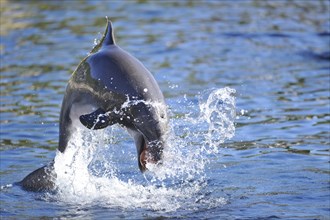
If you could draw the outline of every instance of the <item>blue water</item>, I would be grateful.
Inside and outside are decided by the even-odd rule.
[[[0,172],[0,219],[62,218],[79,219],[123,218],[134,219],[160,218],[224,219],[329,219],[330,213],[330,102],[330,1],[154,1],[66,1],[61,3],[54,1],[11,1],[1,0],[1,36],[0,49],[1,53]],[[53,159],[57,161],[72,160],[69,154],[62,157],[56,152],[58,137],[59,112],[68,79],[78,64],[88,53],[105,28],[105,15],[113,21],[117,43],[136,57],[153,73],[165,96],[168,105],[172,132],[164,168],[142,176],[137,167],[134,143],[124,129],[115,126],[99,133],[92,132],[83,138],[79,134],[72,145],[77,154],[69,170],[73,172],[58,194],[36,193],[26,192],[12,184]]]

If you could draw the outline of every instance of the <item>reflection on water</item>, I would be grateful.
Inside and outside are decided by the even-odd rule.
[[[180,217],[209,218],[301,218],[318,219],[327,218],[329,213],[329,145],[330,115],[329,111],[330,51],[330,10],[329,1],[242,1],[238,3],[227,1],[125,1],[65,1],[65,5],[54,1],[17,1],[1,0],[0,34],[1,70],[0,78],[1,92],[0,100],[1,144],[0,155],[1,217],[27,218],[40,217],[95,218],[109,217],[118,218]],[[196,203],[193,209],[178,208],[168,212],[154,211],[152,204],[138,208],[108,207],[97,202],[85,205],[70,203],[51,202],[40,195],[31,194],[14,187],[1,187],[19,180],[31,171],[55,158],[57,144],[59,112],[67,81],[79,62],[92,49],[94,39],[99,39],[105,24],[104,16],[109,16],[115,25],[117,43],[141,60],[153,73],[166,97],[179,139],[188,140],[198,148],[202,142],[201,137],[209,132],[207,123],[195,126],[190,122],[199,117],[199,96],[209,89],[230,87],[236,90],[236,106],[235,137],[217,145],[219,152],[207,156],[208,164],[204,172],[205,182],[201,183],[203,190],[192,198]],[[135,153],[130,139],[118,130],[123,137],[111,142],[119,157],[129,156],[128,161],[115,164],[127,176],[123,180],[133,179],[143,182],[144,178],[136,169]],[[216,206],[204,205],[219,199]],[[175,190],[166,182],[169,191]]]

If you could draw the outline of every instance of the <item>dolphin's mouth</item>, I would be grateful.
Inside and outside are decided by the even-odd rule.
[[[161,160],[161,156],[162,152],[161,147],[157,144],[155,144],[160,142],[148,142],[144,136],[138,132],[136,132],[133,136],[135,140],[136,148],[137,146],[138,161],[139,169],[143,172],[147,170],[147,169],[146,165],[149,163],[156,164]]]
[[[140,152],[138,152],[138,159],[139,167],[142,172],[146,171],[147,168],[146,167],[147,162],[149,162],[147,157],[147,146],[146,142],[144,138],[142,138],[142,142],[140,146]]]

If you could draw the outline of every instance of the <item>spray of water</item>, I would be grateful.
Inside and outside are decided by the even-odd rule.
[[[214,152],[215,154],[218,150],[218,147],[226,140],[230,139],[234,136],[235,132],[234,121],[236,116],[236,112],[234,99],[232,95],[235,93],[235,90],[227,87],[226,88],[214,90],[209,93],[205,91],[200,97],[200,102],[199,106],[201,115],[200,120],[203,124],[204,120],[208,126],[207,134],[205,136],[206,143],[205,144],[206,150],[210,153]],[[204,97],[207,96],[207,98]]]
[[[191,209],[202,204],[208,207],[212,207],[222,205],[226,202],[224,198],[208,198],[204,192],[207,187],[207,177],[204,171],[209,162],[208,155],[216,154],[224,141],[233,137],[235,130],[234,124],[235,114],[235,90],[230,88],[221,88],[204,92],[198,97],[199,103],[186,101],[186,108],[192,107],[195,111],[188,112],[183,116],[179,118],[172,114],[168,138],[161,165],[147,164],[148,172],[142,175],[137,168],[137,160],[132,139],[127,136],[119,126],[112,126],[108,129],[102,131],[78,130],[70,141],[65,153],[57,152],[54,165],[57,176],[56,183],[58,191],[55,198],[68,203],[89,204],[96,202],[107,207],[136,208],[169,212],[182,208]],[[196,112],[199,106],[200,111]]]

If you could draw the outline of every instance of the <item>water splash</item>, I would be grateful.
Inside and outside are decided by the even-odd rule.
[[[216,153],[220,145],[225,141],[232,138],[235,134],[235,130],[234,121],[236,117],[235,100],[233,95],[237,91],[226,86],[225,88],[214,90],[210,92],[204,92],[200,97],[200,102],[199,106],[201,115],[200,116],[200,120],[206,122],[208,126],[208,130],[205,136],[206,140],[206,146],[210,146],[209,147],[211,151]]]
[[[1,185],[0,187],[0,191],[5,191],[3,190],[9,189],[13,187],[13,184],[7,184],[5,185]]]
[[[205,173],[205,167],[209,162],[208,155],[217,153],[220,146],[224,141],[233,137],[235,130],[234,124],[235,114],[235,89],[223,88],[204,92],[198,98],[199,102],[190,102],[185,98],[187,110],[191,107],[194,111],[190,111],[181,118],[173,118],[170,122],[170,128],[167,145],[164,151],[162,165],[147,164],[148,172],[143,175],[139,173],[136,162],[137,158],[132,139],[125,134],[119,126],[111,126],[109,129],[94,131],[84,129],[78,130],[70,141],[65,153],[57,152],[54,165],[57,176],[56,184],[58,188],[58,194],[50,196],[67,203],[74,204],[92,204],[96,202],[106,207],[117,207],[133,209],[138,208],[168,212],[177,210],[181,208],[193,210],[197,206],[204,206],[208,208],[225,204],[226,200],[222,198],[212,198],[207,191],[207,177]],[[200,112],[195,111],[199,108]]]

